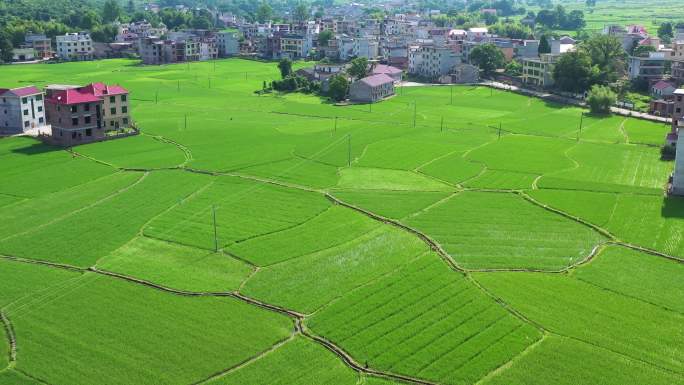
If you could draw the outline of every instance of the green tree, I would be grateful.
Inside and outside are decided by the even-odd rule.
[[[257,21],[260,23],[264,23],[272,18],[273,14],[273,10],[269,4],[266,1],[262,1],[262,2],[257,9],[256,16]]]
[[[505,65],[505,73],[510,76],[521,76],[523,68],[521,64],[514,60],[513,60]]]
[[[596,81],[601,84],[607,84],[613,82],[623,75],[625,59],[626,54],[624,50],[621,42],[617,37],[608,35],[595,35],[583,42],[580,49],[586,53],[591,57],[592,65],[597,66],[600,72]]]
[[[13,46],[11,41],[9,37],[6,32],[0,30],[0,61],[5,62],[11,62],[13,55]]]
[[[319,46],[327,46],[329,41],[334,35],[332,31],[328,30],[324,30],[319,34],[318,38],[318,42]]]
[[[610,113],[610,108],[615,104],[617,99],[616,95],[609,87],[605,86],[597,85],[593,85],[587,97],[587,102],[589,105],[592,113],[605,114]]]
[[[284,58],[280,60],[278,64],[278,68],[281,74],[281,78],[284,79],[291,75],[292,73],[292,64],[291,60],[287,58]]]
[[[135,14],[135,5],[133,0],[128,0],[128,1],[127,5],[126,10],[129,15],[132,15],[134,12]]]
[[[102,18],[105,23],[109,23],[115,21],[121,17],[122,13],[121,8],[116,0],[106,0],[103,7]]]
[[[329,91],[328,93],[331,98],[336,101],[341,101],[346,99],[348,90],[349,83],[345,76],[340,75],[336,75],[330,79],[329,84]]]
[[[579,51],[574,51],[562,55],[554,67],[553,72],[553,76],[556,87],[563,91],[578,93],[582,93],[588,90],[595,75],[595,70],[592,66],[591,59],[585,52]]]
[[[633,49],[632,54],[633,56],[646,57],[648,56],[649,52],[655,52],[656,48],[650,45],[638,45]]]
[[[586,26],[586,22],[584,18],[584,13],[580,10],[573,10],[568,14],[564,24],[560,25],[565,29],[570,29],[575,30],[584,28]]]
[[[540,54],[544,54],[551,53],[551,48],[549,43],[548,40],[545,35],[542,35],[540,39],[538,50],[539,55]]]
[[[212,22],[207,16],[203,15],[200,16],[192,18],[191,23],[192,28],[199,29],[207,30],[212,28],[213,26]]]
[[[543,9],[538,12],[536,16],[535,22],[548,28],[553,28],[557,23],[557,16],[554,10]]]
[[[347,72],[352,78],[356,79],[360,79],[366,76],[368,72],[368,60],[365,58],[354,58],[351,62]]]
[[[295,8],[293,13],[293,17],[295,21],[300,22],[304,22],[308,20],[309,10],[305,2],[300,1]]]
[[[660,37],[665,43],[669,43],[674,36],[674,32],[672,23],[670,22],[663,22],[659,27],[657,33],[658,37]]]
[[[118,32],[118,28],[110,23],[105,25],[99,25],[91,30],[91,37],[93,41],[100,42],[109,43],[113,42]]]
[[[472,49],[470,56],[471,62],[479,67],[486,76],[494,72],[495,70],[504,66],[505,60],[503,53],[494,44],[489,43],[485,44],[479,45]]]
[[[498,19],[497,15],[489,13],[487,13],[483,15],[483,19],[484,19],[486,25],[491,25],[495,24],[498,20]]]

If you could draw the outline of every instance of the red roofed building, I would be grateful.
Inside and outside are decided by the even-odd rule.
[[[52,140],[56,145],[71,146],[101,140],[106,136],[102,123],[102,116],[103,102],[101,98],[89,91],[75,86],[62,86],[56,85],[47,87],[47,96],[45,101],[48,121],[52,127]]]
[[[43,92],[34,86],[23,87],[10,89],[0,88],[0,132],[13,134],[25,132],[34,128],[45,126],[46,122],[44,107]]]
[[[392,78],[396,82],[401,82],[402,78],[403,71],[400,69],[392,66],[381,64],[377,64],[372,67],[372,74],[376,75],[380,74],[384,74]]]
[[[117,130],[123,128],[129,127],[131,122],[128,107],[128,90],[118,85],[112,85],[108,86],[103,83],[92,83],[81,88],[86,91],[95,95],[103,100],[102,120],[105,130]]]
[[[103,83],[92,83],[82,87],[76,86],[53,85],[47,87],[46,107],[48,120],[52,127],[52,140],[57,144],[65,146],[71,146],[104,139],[107,131],[123,129],[130,126],[131,122],[128,107],[128,91],[123,87],[116,85],[109,86]]]

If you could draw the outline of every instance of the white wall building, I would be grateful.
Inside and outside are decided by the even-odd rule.
[[[93,60],[93,46],[91,36],[86,32],[79,32],[77,33],[68,33],[62,36],[56,36],[57,57],[63,60],[72,61]]]
[[[0,132],[7,133],[21,133],[36,128],[45,126],[46,122],[44,104],[44,96],[42,91],[33,86],[10,89],[0,89]]]
[[[239,41],[236,33],[232,32],[225,31],[217,33],[217,37],[218,55],[221,57],[227,57],[239,54]]]
[[[409,49],[409,61],[408,70],[409,74],[415,75],[430,79],[436,79],[441,76],[449,74],[455,66],[461,62],[461,56],[459,55],[450,48],[431,45],[423,45]]]

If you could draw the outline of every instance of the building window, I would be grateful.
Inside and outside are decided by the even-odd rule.
[[[76,117],[77,118],[72,118],[72,126],[77,126],[78,124],[78,118]]]
[[[115,115],[116,113],[116,108],[114,107],[110,109],[110,113],[111,115]]]
[[[90,104],[84,104],[84,111],[90,111]]]
[[[27,104],[28,100],[27,98],[22,98],[22,104]]]
[[[35,100],[37,101],[41,101],[43,99],[42,95],[39,94],[35,96]]]
[[[71,114],[72,113],[76,113],[77,111],[77,105],[74,105],[70,107]]]
[[[121,101],[124,102],[127,100],[127,96],[125,95],[121,95]]]
[[[125,113],[123,114],[127,113],[127,108],[128,107],[124,106],[122,108],[122,113]]]
[[[128,118],[123,118],[123,120],[122,120],[124,125],[128,125]]]
[[[38,112],[42,112],[43,111],[43,107],[42,106],[38,106],[37,109]]]
[[[24,127],[29,127],[29,121],[25,121],[24,123]]]
[[[85,124],[90,124],[91,122],[91,116],[85,116],[84,119]]]
[[[109,99],[110,103],[115,103],[115,96],[110,96]]]
[[[92,136],[92,129],[86,129],[85,131],[85,135],[88,136]]]
[[[43,117],[39,117],[39,123],[44,123],[44,118]]]
[[[24,111],[23,109],[23,115],[26,116],[27,116],[29,111],[27,110],[29,109],[25,109]]]

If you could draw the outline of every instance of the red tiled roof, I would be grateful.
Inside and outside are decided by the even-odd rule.
[[[109,95],[113,95],[128,94],[128,90],[118,85],[107,86],[106,84],[99,82],[95,83],[92,83],[83,87],[82,88],[87,90],[97,96]]]
[[[674,87],[673,85],[668,82],[661,80],[662,81],[658,81],[653,87],[653,88],[661,90],[663,90],[669,87]]]
[[[92,93],[87,90],[81,88],[79,89],[74,89],[58,90],[53,92],[52,97],[48,101],[54,104],[58,104],[67,105],[83,103],[95,102],[99,102],[101,99]]]
[[[0,94],[9,93],[10,93],[16,96],[21,97],[37,94],[42,93],[39,89],[34,86],[26,86],[28,87],[23,87],[11,89],[0,89]]]
[[[402,72],[402,70],[392,66],[380,64],[377,64],[373,69],[373,74],[387,74],[389,75],[398,74]]]
[[[377,74],[379,75],[375,75],[369,76],[359,80],[359,81],[364,83],[372,87],[374,87],[382,85],[388,83],[393,83],[394,81],[392,78],[387,75],[383,74]]]

